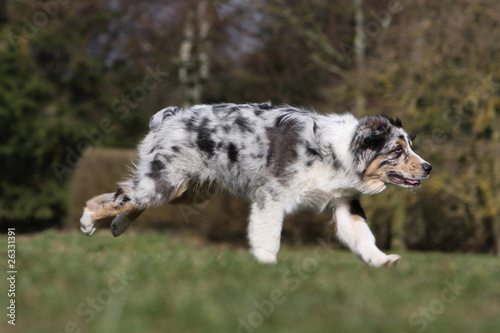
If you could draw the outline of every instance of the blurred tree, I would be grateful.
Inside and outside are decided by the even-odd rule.
[[[498,179],[494,176],[498,173],[500,143],[499,138],[498,108],[500,71],[497,59],[500,54],[500,45],[494,41],[500,38],[500,26],[494,13],[500,12],[500,4],[490,0],[473,1],[467,0],[441,2],[438,6],[428,1],[421,0],[399,8],[398,14],[393,16],[390,29],[382,30],[374,41],[374,47],[367,61],[367,96],[369,104],[394,116],[399,114],[409,131],[418,131],[415,149],[426,159],[436,166],[430,180],[425,183],[418,197],[409,194],[392,196],[388,203],[377,203],[395,207],[407,206],[408,212],[393,225],[395,233],[403,235],[406,243],[410,248],[421,249],[492,251],[499,253],[498,218],[500,203]],[[350,88],[348,83],[341,91],[348,92]]]
[[[365,92],[366,52],[372,48],[371,35],[389,27],[391,15],[380,15],[371,9],[371,16],[375,16],[377,20],[372,19],[365,24],[365,12],[370,4],[363,0],[357,0],[353,2],[341,1],[334,3],[322,0],[311,1],[275,0],[260,3],[260,10],[282,24],[286,25],[286,29],[292,31],[293,44],[301,46],[300,53],[308,57],[307,67],[329,74],[330,84],[334,86],[341,86],[347,81],[355,84],[349,85],[354,93],[348,94],[351,99],[346,105],[353,112],[360,116],[365,114],[366,102]],[[325,81],[319,84],[325,85]]]
[[[356,70],[357,86],[355,99],[356,111],[360,114],[364,113],[366,105],[366,99],[364,91],[365,89],[365,73],[366,69],[365,62],[365,55],[366,43],[363,35],[363,31],[365,24],[365,20],[363,0],[355,0],[353,3],[355,10],[355,19],[354,52],[356,56]]]
[[[204,85],[209,77],[210,61],[210,44],[208,40],[208,36],[211,26],[210,17],[208,14],[208,1],[196,1],[194,9],[187,11],[187,19],[185,20],[183,32],[183,40],[180,45],[179,56],[180,61],[179,68],[179,79],[184,91],[184,106],[199,104],[201,101]]]
[[[65,150],[61,143],[71,143],[78,139],[78,132],[74,132],[71,125],[57,117],[57,104],[52,100],[51,92],[53,85],[41,75],[33,75],[37,70],[32,58],[23,52],[16,52],[10,47],[5,47],[0,53],[0,135],[0,202],[0,223],[2,227],[9,225],[22,229],[35,230],[52,225],[60,225],[60,215],[65,211],[65,190],[57,180],[50,166],[54,160],[64,160]]]
[[[51,226],[61,226],[66,208],[66,189],[65,184],[85,146],[91,146],[84,127],[98,117],[98,113],[105,100],[99,88],[101,80],[100,72],[95,69],[98,64],[75,48],[86,35],[65,27],[65,20],[73,21],[82,7],[75,6],[71,8],[74,12],[69,11],[57,2],[46,3],[26,2],[10,2],[0,28],[0,127],[0,172],[3,176],[0,180],[0,225],[14,225],[20,230],[38,230]]]
[[[383,247],[406,246],[412,249],[480,251],[500,251],[499,133],[500,31],[497,15],[500,11],[500,3],[490,0],[446,0],[437,4],[428,0],[379,2],[375,0],[337,1],[278,0],[249,2],[236,0],[188,1],[133,0],[69,2],[23,0],[0,2],[0,173],[0,223],[59,224],[65,210],[65,184],[85,147],[106,146],[134,147],[147,130],[148,118],[163,106],[190,103],[264,101],[312,106],[324,111],[354,110],[357,115],[384,113],[402,118],[407,131],[419,133],[414,148],[434,165],[433,175],[416,195],[397,189],[366,200],[369,218]]]

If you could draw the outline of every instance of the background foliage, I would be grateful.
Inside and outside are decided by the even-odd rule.
[[[323,112],[341,112],[349,110],[359,117],[366,114],[383,113],[400,117],[408,131],[418,134],[415,150],[434,165],[433,175],[416,194],[393,189],[375,197],[364,198],[371,223],[383,246],[427,250],[500,252],[500,84],[500,40],[499,3],[493,0],[447,0],[437,3],[427,0],[401,1],[326,1],[273,0],[247,2],[235,0],[193,1],[56,1],[0,1],[0,225],[14,225],[23,230],[37,230],[52,226],[62,226],[68,212],[68,185],[78,161],[86,148],[105,147],[133,148],[146,132],[149,117],[164,106],[217,102],[270,101],[308,106]]]

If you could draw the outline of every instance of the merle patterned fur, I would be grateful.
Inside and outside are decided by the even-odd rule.
[[[276,262],[283,216],[303,206],[311,206],[321,210],[329,208],[336,223],[338,237],[369,265],[377,266],[398,262],[399,256],[386,255],[376,248],[374,239],[365,222],[366,217],[359,201],[360,193],[373,194],[383,191],[388,183],[404,187],[418,187],[421,179],[428,178],[431,167],[410,149],[413,138],[405,132],[400,121],[383,115],[365,117],[359,121],[348,113],[324,115],[287,105],[275,106],[269,103],[255,104],[233,104],[199,105],[188,108],[170,107],[158,112],[150,120],[150,132],[139,146],[139,160],[130,178],[123,182],[115,193],[104,194],[88,201],[81,222],[81,230],[91,236],[101,221],[113,218],[112,231],[115,236],[120,235],[145,208],[170,202],[184,202],[205,189],[215,185],[252,202],[248,233],[252,253],[262,262]]]

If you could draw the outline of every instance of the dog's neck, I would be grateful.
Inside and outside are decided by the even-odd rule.
[[[325,142],[329,143],[328,149],[333,153],[340,164],[345,171],[354,170],[354,156],[351,149],[351,142],[358,124],[358,120],[352,115],[347,113],[340,115],[334,114],[326,116],[329,122],[331,122],[331,126],[327,126],[320,134]],[[343,126],[337,126],[340,121]]]

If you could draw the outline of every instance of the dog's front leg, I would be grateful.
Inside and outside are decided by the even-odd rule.
[[[259,200],[251,204],[251,212],[249,220],[248,235],[250,246],[250,251],[257,259],[260,263],[277,263],[277,256],[280,246],[281,233],[284,215],[284,209],[279,201],[267,200]]]
[[[334,214],[336,222],[337,234],[340,240],[347,246],[362,260],[370,266],[379,267],[384,265],[389,266],[399,263],[401,257],[395,254],[387,255],[377,248],[375,244],[375,239],[366,222],[365,214],[361,207],[358,198],[338,204],[334,209]]]

